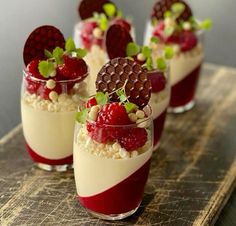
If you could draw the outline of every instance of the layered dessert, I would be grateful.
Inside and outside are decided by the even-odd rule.
[[[152,90],[150,101],[149,103],[152,109],[152,113],[154,122],[154,151],[159,147],[160,140],[164,127],[167,111],[169,105],[170,97],[169,72],[168,61],[173,57],[174,53],[172,48],[168,47],[164,48],[164,50],[160,52],[154,57],[153,51],[150,47],[146,46],[140,46],[136,43],[132,42],[127,45],[126,52],[127,56],[139,64],[147,70],[147,75],[151,82]],[[154,38],[152,38],[152,43],[156,43],[157,40]]]
[[[96,91],[95,86],[96,75],[104,64],[108,61],[109,57],[106,50],[106,35],[109,28],[113,25],[119,25],[134,37],[134,32],[130,22],[122,16],[122,12],[118,9],[114,3],[108,0],[81,0],[79,6],[78,11],[81,21],[76,24],[74,30],[74,39],[77,47],[87,48],[88,53],[85,60],[88,65],[90,69],[90,75],[87,79],[89,90],[90,95],[94,95]]]
[[[135,212],[141,203],[149,172],[152,149],[153,138],[151,110],[147,104],[149,101],[151,89],[151,84],[147,77],[147,73],[140,65],[133,61],[123,58],[115,58],[106,64],[99,73],[96,82],[97,92],[96,96],[91,98],[82,106],[77,114],[77,124],[75,132],[74,149],[74,169],[77,192],[80,203],[92,214],[100,218],[110,220],[115,220],[122,219],[129,216]],[[119,73],[112,73],[119,69]]]
[[[24,61],[27,68],[24,70],[23,79],[21,101],[21,112],[24,135],[26,143],[26,147],[33,161],[41,168],[48,170],[64,170],[72,164],[73,160],[72,154],[73,152],[73,133],[75,121],[75,114],[81,102],[81,98],[87,96],[86,85],[84,81],[88,74],[88,68],[83,58],[86,53],[83,49],[77,49],[72,39],[68,39],[65,43],[64,37],[58,29],[52,26],[43,26],[34,30],[30,35],[25,44],[24,51]]]
[[[148,44],[151,37],[157,37],[159,42],[158,45],[150,45],[158,55],[158,51],[165,46],[172,46],[175,51],[175,55],[170,62],[170,78],[171,88],[170,111],[178,113],[191,109],[194,105],[194,99],[202,64],[204,59],[203,38],[203,30],[210,28],[212,22],[208,19],[200,23],[193,17],[191,8],[182,0],[158,0],[154,6],[151,18],[151,22],[148,23],[145,35],[145,43]]]

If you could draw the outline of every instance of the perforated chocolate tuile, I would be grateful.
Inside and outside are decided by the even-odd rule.
[[[78,12],[81,19],[84,20],[93,17],[93,15],[95,12],[100,13],[104,13],[103,5],[107,3],[111,3],[115,5],[112,1],[108,0],[81,0],[81,1],[78,7]]]
[[[52,52],[54,48],[59,47],[63,48],[64,50],[65,44],[65,40],[63,35],[60,30],[53,26],[48,25],[44,25],[35,29],[29,36],[25,43],[23,52],[23,56],[25,65],[28,65],[33,59],[37,59],[41,60],[46,58],[45,57],[44,50],[46,49]]]
[[[106,33],[106,41],[105,39],[106,44],[106,48],[109,58],[112,59],[119,57],[126,57],[126,51],[127,45],[131,42],[133,42],[133,40],[128,30],[126,29],[122,26],[118,24],[114,24],[110,26]]]
[[[142,68],[139,64],[134,61],[130,60],[126,58],[115,58],[110,61],[105,65],[103,67],[98,74],[96,82],[96,87],[97,91],[104,92],[104,93],[108,92],[109,94],[124,86],[126,82],[125,88],[125,92],[129,101],[137,105],[142,108],[148,104],[151,94],[151,83],[148,78],[146,69]],[[119,98],[115,92],[111,96],[111,101],[119,101]]]
[[[189,20],[192,15],[192,11],[190,7],[182,0],[158,0],[154,6],[153,9],[151,17],[153,19],[162,20],[164,19],[164,15],[166,11],[171,10],[171,6],[175,3],[181,3],[185,5],[185,9],[183,13],[177,18],[177,21],[180,22],[181,20],[185,21]]]

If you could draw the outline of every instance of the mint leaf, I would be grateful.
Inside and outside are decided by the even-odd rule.
[[[104,12],[105,12],[107,16],[111,18],[115,16],[116,10],[116,8],[114,4],[110,3],[107,3],[103,5]]]
[[[128,103],[125,103],[124,108],[125,106],[126,111],[128,114],[138,109],[138,106],[137,105],[130,102],[126,102]]]
[[[56,70],[54,66],[54,63],[53,62],[45,61],[40,61],[39,65],[38,66],[39,71],[42,76],[46,78],[49,78],[51,76],[52,78],[54,74],[55,76]]]
[[[160,39],[156,37],[152,36],[154,37],[151,37],[150,41],[152,42],[150,43],[155,43],[156,44],[160,43]]]
[[[44,55],[48,58],[53,58],[53,56],[51,52],[46,49],[44,51]]]
[[[74,52],[72,51],[76,51],[76,47],[73,39],[72,38],[68,38],[70,39],[67,39],[65,46],[65,50],[69,53]]]
[[[201,29],[208,30],[212,28],[213,24],[212,20],[210,19],[206,19],[200,23],[199,26]]]
[[[157,68],[161,71],[165,71],[167,66],[166,63],[165,59],[161,57],[159,58],[157,58]]]
[[[77,50],[76,48],[77,57],[82,58],[84,58],[87,54],[87,50],[85,49],[78,48]]]
[[[180,3],[174,3],[171,8],[171,10],[175,15],[177,17],[181,15],[184,11],[185,9],[185,5],[184,4],[179,2]]]
[[[101,92],[97,92],[96,96],[95,97],[98,105],[104,105],[108,103],[108,95]]]
[[[101,14],[98,22],[99,23],[99,27],[102,31],[106,31],[108,27],[109,23],[107,17],[103,14]]]
[[[137,55],[140,51],[140,46],[133,42],[132,42],[128,44],[126,48],[126,53],[128,57],[131,57]]]
[[[152,56],[152,52],[151,48],[150,48],[147,46],[143,46],[142,50],[142,54],[147,58],[151,57]]]
[[[118,10],[117,13],[117,17],[123,17],[123,14],[121,10]]]
[[[116,91],[116,93],[122,103],[126,101],[127,101],[127,97],[126,96],[123,88],[119,89]]]
[[[158,25],[158,20],[154,18],[153,18],[151,22],[152,26],[154,27]]]
[[[168,18],[173,16],[172,15],[171,11],[166,11],[164,14],[164,18]]]
[[[164,32],[165,36],[170,37],[174,32],[175,28],[171,26],[172,27],[166,27],[164,30]]]
[[[88,113],[88,109],[85,109],[81,111],[76,113],[76,121],[82,124],[84,124],[86,122]]]
[[[172,47],[168,46],[167,45],[164,49],[164,54],[166,59],[170,59],[173,58],[174,54],[174,51]]]
[[[53,58],[55,58],[56,63],[59,65],[63,63],[63,58],[64,50],[62,48],[58,47],[56,47],[53,51],[52,56],[53,54]]]
[[[153,62],[151,57],[147,58],[146,62],[146,66],[149,72],[150,71],[153,69]]]

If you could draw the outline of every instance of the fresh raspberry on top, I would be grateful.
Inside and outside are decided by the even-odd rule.
[[[143,128],[131,128],[130,130],[118,139],[118,141],[122,148],[124,148],[128,151],[133,151],[144,146],[147,140],[147,133],[145,129]]]
[[[197,45],[198,41],[197,37],[196,36],[193,32],[189,31],[185,31],[180,33],[179,42],[181,50],[181,51],[185,52],[190,50],[194,48]]]
[[[131,31],[131,27],[130,23],[126,20],[122,18],[115,18],[112,23],[113,24],[117,24],[122,26],[123,27],[129,32]]]
[[[40,73],[38,67],[40,60],[36,59],[32,60],[27,66],[26,70],[30,75],[31,76],[32,76],[39,79],[45,79]]]
[[[88,131],[91,138],[100,143],[112,142],[113,141],[121,136],[122,136],[123,131],[123,127],[117,128],[117,125],[126,125],[131,124],[131,122],[124,106],[116,102],[110,104],[104,105],[98,113],[97,120],[95,123],[88,123],[87,128]],[[116,127],[114,128],[110,126],[112,125],[116,125]]]
[[[152,88],[152,92],[154,93],[159,92],[165,89],[166,85],[167,82],[163,72],[154,71],[150,71],[148,74],[149,76],[150,81],[151,79]]]
[[[88,70],[87,65],[84,60],[76,57],[72,57],[66,54],[65,53],[63,57],[64,61],[64,64],[60,66],[59,67],[59,71],[61,75],[68,79],[74,80],[72,79],[78,79],[78,81],[76,82],[82,81],[87,75]]]
[[[91,108],[92,106],[96,106],[97,104],[96,98],[94,97],[92,98],[91,98],[88,100],[86,104],[86,108]]]

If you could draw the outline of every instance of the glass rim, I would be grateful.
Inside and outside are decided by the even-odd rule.
[[[28,77],[30,77],[31,80],[39,83],[45,83],[49,80],[52,79],[58,84],[74,83],[77,83],[75,82],[79,81],[78,83],[82,82],[89,74],[89,68],[87,65],[87,69],[88,69],[86,74],[84,75],[86,75],[82,81],[81,82],[81,78],[71,79],[65,80],[61,80],[57,81],[52,78],[54,78],[57,76],[53,77],[50,77],[44,80],[45,79],[41,79],[33,77],[31,73],[27,72],[27,70],[25,69],[23,69],[23,78],[26,79]]]
[[[147,105],[142,109],[148,108],[147,109],[149,112],[148,117],[144,118],[145,119],[140,119],[140,122],[136,123],[138,122],[132,124],[120,125],[115,125],[103,124],[101,128],[97,128],[100,129],[104,129],[105,126],[105,130],[107,128],[137,128],[138,126],[139,125],[146,122],[151,121],[151,122],[153,121],[152,110],[151,106],[149,104]],[[96,121],[94,121],[86,120],[86,123],[93,124],[91,125],[96,125]]]

